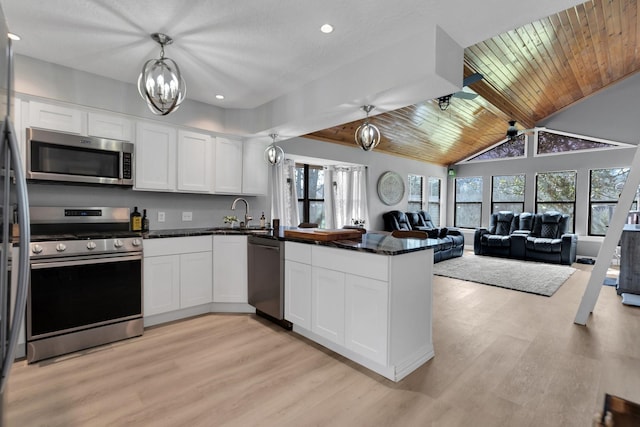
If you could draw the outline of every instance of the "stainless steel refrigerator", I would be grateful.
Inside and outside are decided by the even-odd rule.
[[[0,264],[0,359],[1,363],[0,380],[0,426],[5,425],[5,396],[9,373],[12,366],[26,306],[29,269],[29,246],[30,236],[28,199],[26,183],[14,126],[12,120],[14,98],[13,93],[13,55],[11,41],[8,37],[8,28],[3,11],[0,5],[0,121],[0,196],[1,221]],[[15,219],[18,224],[18,236],[13,235],[13,225]],[[11,275],[17,275],[16,286],[12,289]],[[12,252],[17,255],[17,259],[11,256]]]

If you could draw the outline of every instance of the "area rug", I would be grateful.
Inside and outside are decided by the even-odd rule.
[[[441,276],[453,278],[546,296],[552,296],[560,287],[577,269],[568,266],[528,261],[524,261],[485,256],[465,255],[434,264],[434,274]]]

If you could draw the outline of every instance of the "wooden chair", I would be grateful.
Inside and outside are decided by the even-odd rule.
[[[408,238],[425,239],[429,238],[427,232],[423,231],[415,230],[395,230],[391,232],[391,236],[398,238]]]

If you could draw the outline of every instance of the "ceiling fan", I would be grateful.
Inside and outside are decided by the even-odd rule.
[[[518,130],[516,127],[516,120],[509,120],[509,125],[506,132],[506,137],[510,143],[511,142],[515,141],[519,136],[524,135],[532,134],[535,129],[526,129]]]
[[[457,92],[437,98],[440,110],[445,111],[449,107],[451,98],[453,97],[463,99],[472,99],[476,98],[479,94],[472,92],[467,92],[463,90]],[[483,79],[483,75],[479,73],[475,73],[470,75],[463,80],[463,88],[468,86],[482,79]]]

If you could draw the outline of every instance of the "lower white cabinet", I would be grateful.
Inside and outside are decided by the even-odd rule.
[[[344,345],[345,325],[345,274],[341,272],[313,266],[312,269],[312,324],[311,330],[315,333],[340,345]]]
[[[388,283],[365,277],[347,274],[345,278],[345,346],[349,349],[381,364],[385,364],[387,360],[388,299]]]
[[[214,235],[213,238],[213,263],[214,267],[213,278],[213,302],[238,303],[248,303],[248,267],[247,236]]]
[[[184,308],[208,303],[212,302],[212,256],[211,252],[198,252],[180,255],[180,308]]]
[[[299,262],[288,260],[285,263],[285,318],[291,322],[307,329],[311,330],[311,299],[311,265]]]
[[[211,236],[196,236],[192,237],[165,238],[161,239],[148,239],[144,241],[144,263],[143,267],[144,281],[144,315],[148,316],[172,311],[212,302],[212,251]]]
[[[179,255],[168,255],[164,256],[144,257],[144,315],[146,316],[163,313],[176,310],[180,308],[180,262]]]

